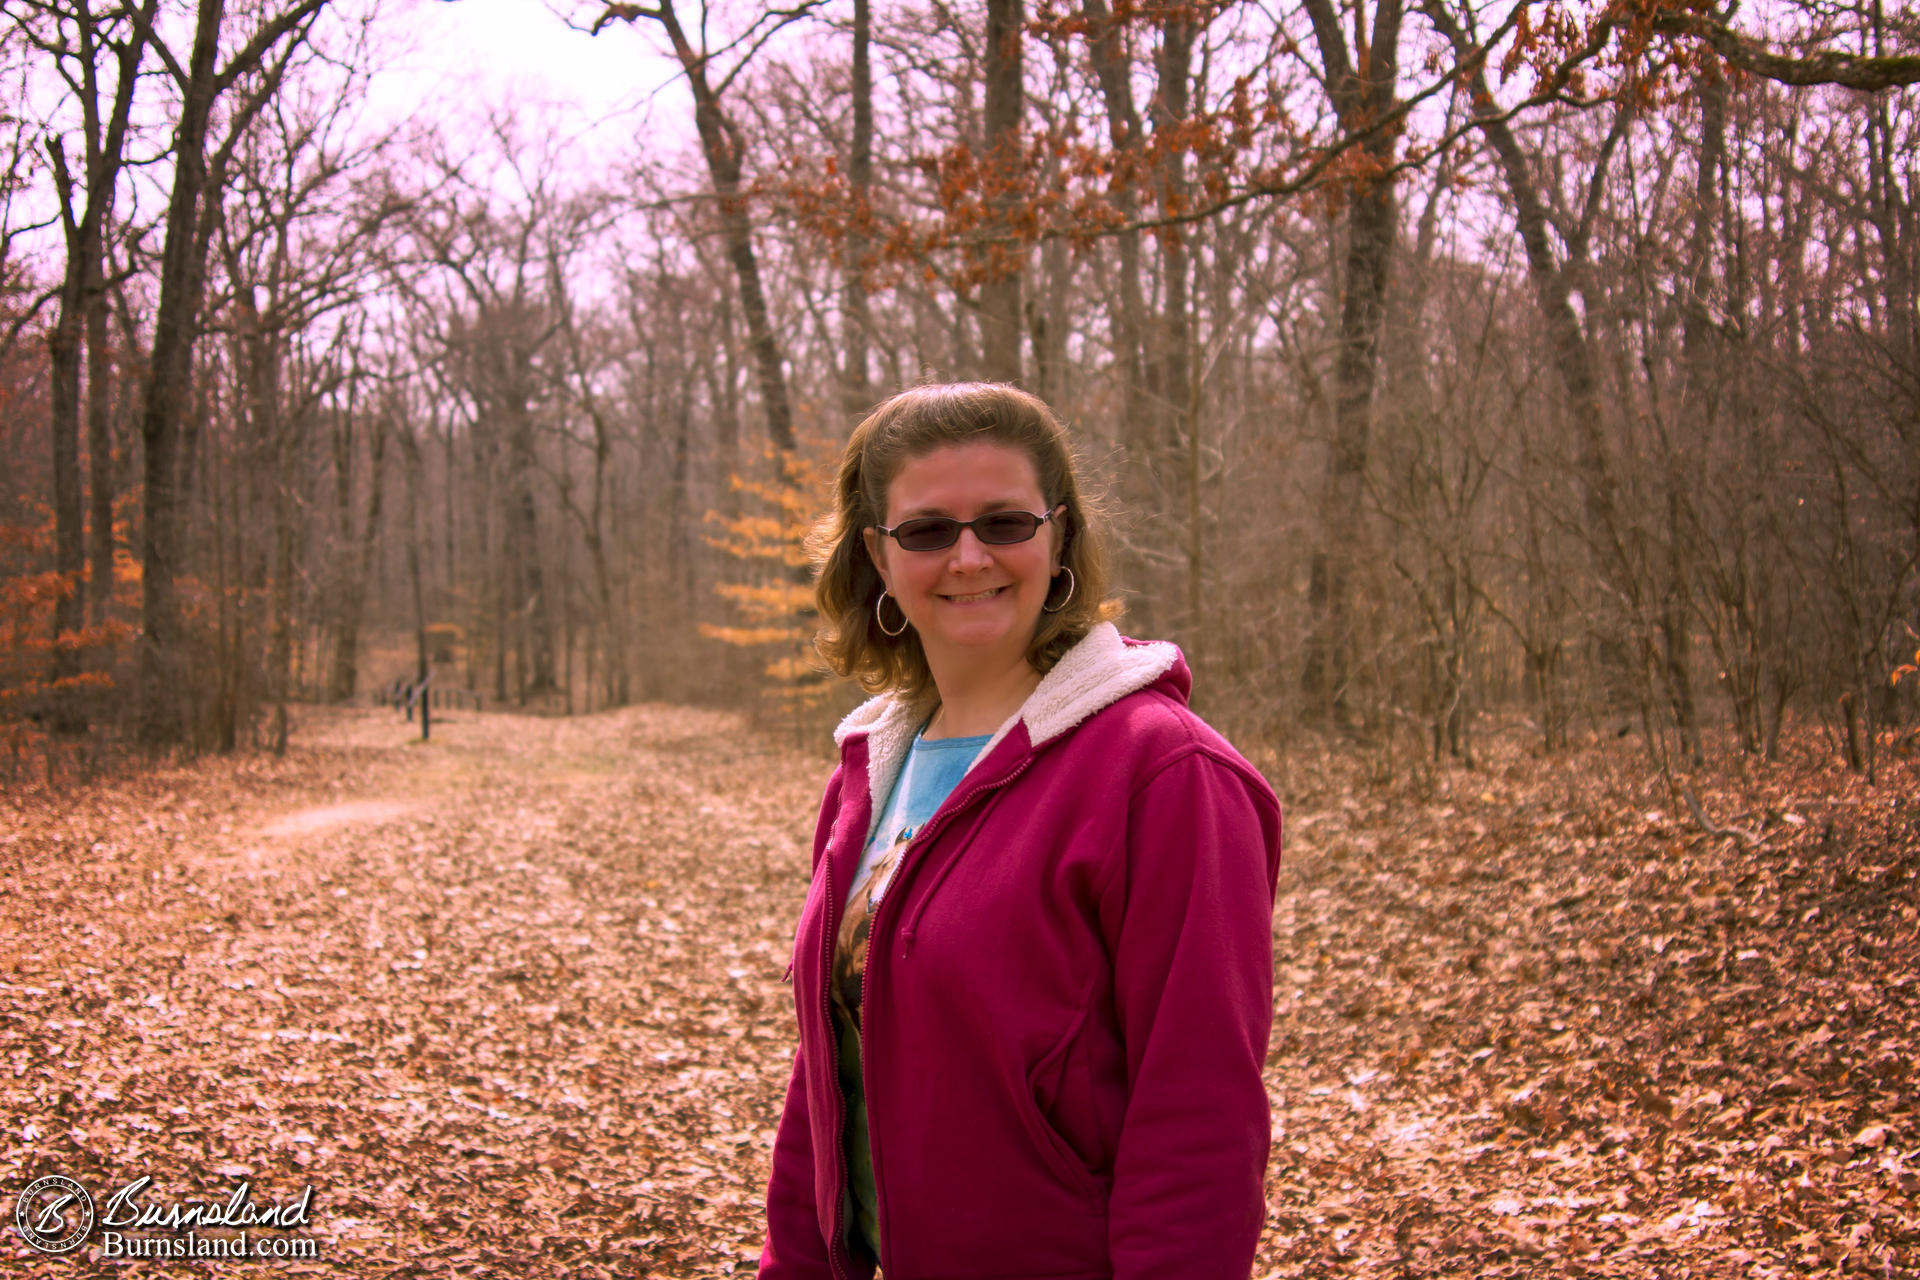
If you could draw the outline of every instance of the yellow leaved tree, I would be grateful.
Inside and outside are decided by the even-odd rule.
[[[764,694],[795,716],[827,703],[835,688],[813,645],[817,622],[805,539],[816,518],[829,509],[838,449],[825,440],[803,436],[793,451],[762,450],[762,478],[731,475],[730,487],[742,499],[736,515],[708,510],[704,519],[717,530],[705,540],[740,563],[740,575],[715,587],[736,609],[739,625],[700,624],[700,634],[729,645],[766,653]]]

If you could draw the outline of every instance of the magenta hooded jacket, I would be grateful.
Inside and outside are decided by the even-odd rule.
[[[1133,1279],[1246,1280],[1263,1223],[1270,1112],[1261,1076],[1272,1019],[1272,912],[1281,845],[1281,808],[1263,777],[1186,706],[1191,674],[1174,645],[1124,640],[1110,623],[1098,625],[1049,672],[910,845],[872,923],[862,1012],[865,1080],[886,1280]],[[831,944],[862,847],[928,708],[884,694],[851,713],[835,735],[843,757],[826,790],[813,845],[813,877],[797,931],[792,971],[800,1040],[773,1154],[761,1280],[867,1276],[845,1247],[843,1110],[828,1003]]]

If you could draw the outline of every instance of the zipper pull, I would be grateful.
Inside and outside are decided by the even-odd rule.
[[[915,935],[914,930],[910,927],[903,931],[902,938],[903,944],[902,959],[906,958],[910,953],[913,943]]]
[[[791,984],[794,968],[794,962],[790,959],[781,982]]]

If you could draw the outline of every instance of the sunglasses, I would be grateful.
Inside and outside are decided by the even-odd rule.
[[[893,537],[902,549],[908,551],[930,551],[948,548],[956,543],[962,530],[971,529],[980,543],[992,545],[1012,545],[1032,540],[1041,525],[1059,516],[1067,508],[1063,503],[1043,515],[1020,510],[995,511],[965,522],[946,517],[923,517],[907,520],[892,528],[875,526],[879,533]]]

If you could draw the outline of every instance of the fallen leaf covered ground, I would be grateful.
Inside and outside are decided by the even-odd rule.
[[[1473,769],[1445,773],[1424,799],[1368,788],[1338,764],[1297,780],[1291,864],[1277,913],[1277,1019],[1268,1075],[1276,1116],[1267,1276],[1314,1276],[1356,1271],[1405,1276],[1779,1277],[1920,1274],[1920,785],[1911,761],[1894,765],[1876,785],[1809,759],[1702,782],[1697,796],[1715,826],[1745,834],[1713,836],[1671,806],[1640,760],[1597,752],[1549,761],[1512,750]]]
[[[0,1264],[36,1277],[140,1270],[542,1277],[751,1275],[760,1237],[760,1196],[794,1033],[784,962],[807,875],[806,841],[830,761],[768,743],[724,712],[649,707],[568,720],[463,713],[438,723],[428,745],[384,711],[308,710],[287,757],[224,757],[73,791],[0,799]],[[1268,1219],[1255,1276],[1759,1276],[1920,1275],[1920,913],[1920,769],[1894,761],[1875,786],[1811,759],[1692,780],[1721,835],[1710,835],[1618,751],[1544,760],[1517,748],[1392,787],[1371,782],[1366,762],[1319,755],[1267,761],[1289,809],[1289,845],[1276,920],[1276,1022],[1267,1075],[1275,1118]],[[240,1181],[264,1204],[312,1191],[311,1260],[126,1262],[104,1256],[99,1235],[71,1257],[33,1252],[10,1225],[15,1195],[43,1173],[65,1173],[102,1196],[145,1174],[151,1203],[225,1202]]]

